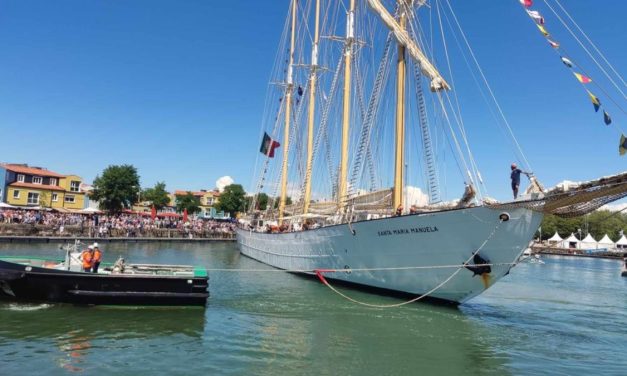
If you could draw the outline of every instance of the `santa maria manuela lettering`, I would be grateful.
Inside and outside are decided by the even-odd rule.
[[[378,236],[401,235],[407,234],[424,233],[436,232],[440,230],[435,226],[427,226],[423,227],[404,228],[388,230],[384,230],[378,231]]]

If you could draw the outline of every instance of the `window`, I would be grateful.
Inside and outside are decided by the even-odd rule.
[[[42,184],[43,180],[42,177],[38,176],[34,176],[33,179],[33,184]]]
[[[18,190],[13,190],[13,198],[15,199],[19,199],[20,197],[20,191]]]
[[[39,193],[33,192],[29,192],[28,195],[27,204],[32,204],[36,205],[39,204]]]
[[[79,190],[80,185],[80,181],[71,181],[70,187],[70,191],[74,192],[78,192]]]
[[[206,204],[208,205],[212,205],[214,200],[213,199],[212,197],[207,197],[206,200]]]
[[[75,196],[73,195],[66,195],[64,199],[65,202],[68,203],[74,203],[75,201]]]
[[[50,178],[50,185],[52,185],[56,186],[58,182],[56,178]]]
[[[58,193],[52,193],[52,194],[51,198],[52,202],[58,202]]]
[[[17,177],[17,181],[20,182],[24,182],[25,180],[25,175],[21,174],[18,174]]]

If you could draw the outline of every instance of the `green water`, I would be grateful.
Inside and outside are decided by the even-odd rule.
[[[95,375],[119,374],[140,375],[462,375],[627,374],[627,278],[620,277],[620,261],[545,257],[545,264],[519,264],[512,273],[483,295],[458,308],[443,307],[419,303],[392,309],[373,309],[355,305],[338,296],[317,281],[282,272],[233,273],[229,272],[210,272],[210,299],[206,308],[122,308],[61,305],[29,305],[0,302],[0,375],[74,374]],[[233,243],[197,244],[162,243],[158,244],[110,244],[105,247],[104,261],[114,261],[120,254],[130,262],[198,264],[211,268],[271,269],[240,255]],[[0,254],[62,256],[53,244],[0,244]],[[392,303],[400,300],[344,289],[352,297],[379,304]]]

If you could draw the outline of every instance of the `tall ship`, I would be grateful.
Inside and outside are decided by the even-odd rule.
[[[533,238],[545,214],[564,216],[582,215],[627,195],[627,172],[577,184],[545,189],[535,176],[479,64],[449,0],[291,0],[269,87],[261,133],[263,139],[254,177],[255,192],[245,216],[241,217],[236,239],[241,253],[276,268],[319,276],[327,283],[341,282],[398,293],[461,304],[483,292],[509,272]],[[514,201],[500,202],[490,198],[468,139],[461,102],[456,93],[452,62],[453,55],[468,66],[500,128],[512,144],[513,155],[520,167],[512,165],[512,175],[527,174],[529,186]],[[530,0],[520,0],[520,6],[547,39],[546,26]],[[622,155],[627,144],[622,135],[619,151]],[[573,68],[573,60],[560,55]],[[453,44],[462,52],[452,54]]]

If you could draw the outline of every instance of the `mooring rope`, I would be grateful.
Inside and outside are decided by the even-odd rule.
[[[349,301],[364,306],[374,308],[393,308],[403,306],[420,300],[430,295],[442,287],[458,274],[485,246],[494,235],[502,222],[502,220],[499,220],[492,232],[476,251],[474,251],[470,257],[461,265],[457,265],[457,269],[447,278],[443,281],[427,292],[409,300],[400,303],[381,305],[383,304],[377,304],[367,303],[350,297],[334,288],[321,273],[334,271],[335,270],[323,269],[319,269],[315,271],[316,274],[323,284],[330,288],[334,292]]]

